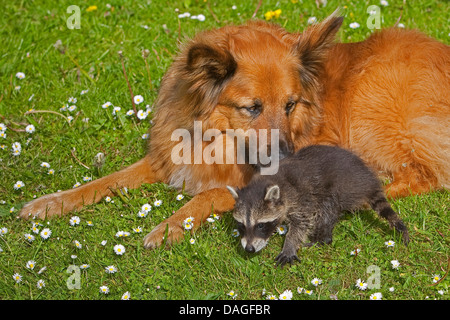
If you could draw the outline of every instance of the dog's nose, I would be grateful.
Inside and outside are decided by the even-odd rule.
[[[294,147],[292,143],[285,140],[280,140],[279,147],[279,158],[280,160],[294,153]]]
[[[254,253],[255,252],[255,248],[251,245],[247,244],[245,248],[246,251],[250,253]]]

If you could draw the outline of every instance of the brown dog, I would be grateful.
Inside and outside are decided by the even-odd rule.
[[[393,29],[384,30],[359,43],[335,44],[335,36],[342,23],[343,18],[333,14],[323,22],[312,26],[300,34],[289,33],[279,26],[259,21],[250,22],[241,26],[228,26],[198,34],[194,39],[186,43],[163,79],[157,101],[148,154],[144,158],[127,168],[74,189],[47,195],[26,204],[19,214],[22,218],[60,215],[98,201],[111,193],[110,188],[137,188],[143,183],[163,182],[180,189],[185,182],[186,191],[195,196],[175,214],[156,227],[144,240],[146,247],[151,248],[161,245],[168,224],[168,244],[183,237],[182,221],[190,216],[194,217],[194,230],[214,211],[219,214],[233,209],[234,201],[225,185],[243,187],[254,173],[254,167],[248,164],[189,163],[175,164],[172,158],[173,149],[180,144],[179,140],[171,141],[172,133],[179,128],[194,131],[194,121],[201,121],[201,130],[216,129],[223,133],[228,129],[279,129],[279,152],[281,157],[309,144],[336,145],[353,150],[375,169],[388,173],[394,180],[386,187],[389,197],[400,197],[450,186],[450,48],[418,32]],[[203,149],[209,145],[203,141]]]

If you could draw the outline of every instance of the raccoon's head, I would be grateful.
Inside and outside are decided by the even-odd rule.
[[[227,187],[236,202],[233,216],[236,221],[239,232],[241,236],[241,242],[242,246],[246,251],[251,253],[258,252],[266,246],[271,235],[275,232],[277,227],[285,218],[285,206],[281,198],[279,185],[274,184],[266,185],[255,183],[241,189],[235,189],[227,185]]]

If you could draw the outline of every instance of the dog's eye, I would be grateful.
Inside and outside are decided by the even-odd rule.
[[[244,107],[244,108],[250,115],[254,116],[258,116],[261,112],[262,106],[258,104],[255,104],[249,107]]]
[[[297,104],[293,101],[291,101],[287,103],[285,109],[287,115],[289,115],[294,109],[296,105]]]

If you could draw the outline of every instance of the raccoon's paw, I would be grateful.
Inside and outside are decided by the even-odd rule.
[[[154,228],[144,239],[144,247],[148,249],[154,249],[160,247],[164,242],[167,247],[174,243],[178,242],[184,238],[184,230],[179,225],[175,225],[167,221],[164,221]]]
[[[295,262],[296,261],[300,262],[301,261],[295,253],[293,254],[287,254],[283,252],[281,252],[275,259],[276,262],[276,266],[280,266],[282,267],[287,263],[291,264]]]

